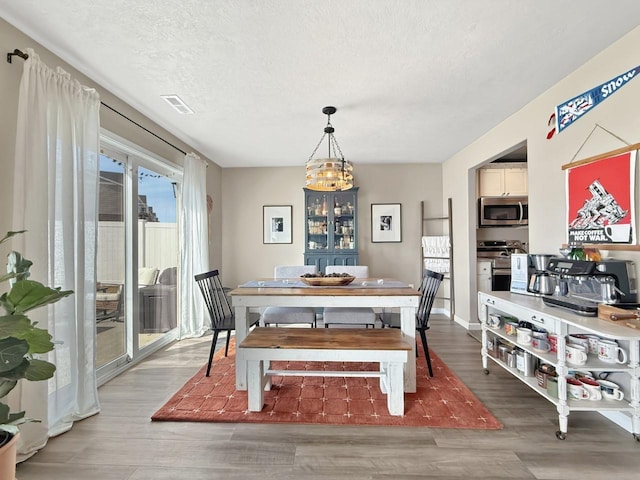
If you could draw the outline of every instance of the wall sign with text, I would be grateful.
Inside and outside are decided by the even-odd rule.
[[[592,161],[568,168],[566,178],[567,186],[568,244],[636,244],[635,211],[635,167],[637,150],[633,150]]]
[[[640,65],[626,72],[573,98],[566,101],[556,107],[548,122],[552,128],[547,135],[547,139],[551,139],[556,132],[559,133],[580,118],[586,113],[602,102],[633,79],[640,74]]]

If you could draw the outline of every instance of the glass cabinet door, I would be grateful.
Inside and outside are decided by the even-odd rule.
[[[331,223],[333,232],[333,248],[335,252],[354,251],[357,249],[356,241],[355,220],[355,195],[351,192],[335,192],[333,195],[333,204],[332,206],[333,214]]]
[[[329,203],[326,193],[318,192],[308,192],[306,201],[307,209],[306,215],[307,241],[306,250],[312,252],[321,252],[326,251],[329,247]]]

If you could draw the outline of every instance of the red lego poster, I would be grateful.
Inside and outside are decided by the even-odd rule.
[[[566,178],[567,184],[568,239],[569,245],[582,244],[636,244],[635,214],[634,210],[635,202],[635,166],[637,151],[635,150],[577,166],[568,169]]]

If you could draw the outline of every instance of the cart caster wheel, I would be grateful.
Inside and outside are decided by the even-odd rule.
[[[560,431],[556,431],[556,437],[560,440],[565,440],[567,435],[566,433]]]
[[[483,368],[483,371],[485,375],[489,375],[490,372],[489,369],[485,368],[484,370]]]
[[[633,438],[638,442],[640,442],[640,434],[633,434]]]

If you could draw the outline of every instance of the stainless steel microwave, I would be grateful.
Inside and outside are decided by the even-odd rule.
[[[478,201],[479,218],[478,223],[480,227],[520,226],[524,226],[528,225],[528,196],[501,196],[499,197],[481,197]]]

